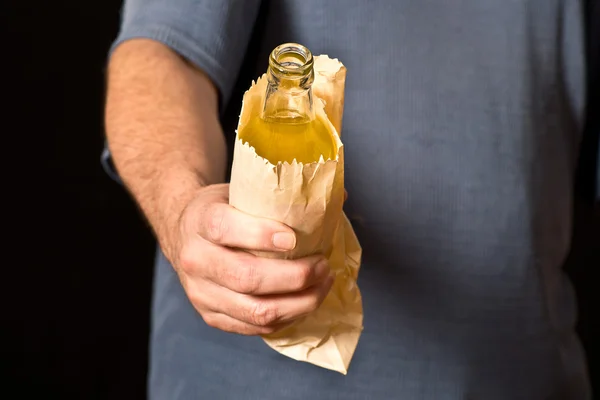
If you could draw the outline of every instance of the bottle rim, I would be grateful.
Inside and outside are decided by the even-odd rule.
[[[269,60],[269,65],[273,72],[283,76],[287,79],[300,79],[312,75],[314,62],[312,54],[308,48],[300,44],[294,43],[285,43],[276,47],[271,53]]]

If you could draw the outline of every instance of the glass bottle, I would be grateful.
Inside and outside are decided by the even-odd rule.
[[[305,164],[319,161],[322,156],[325,161],[336,158],[337,146],[327,125],[315,115],[313,105],[312,86],[314,79],[313,56],[307,48],[295,43],[286,43],[275,48],[270,55],[267,76],[267,86],[260,115],[254,116],[240,133],[240,138],[254,147],[257,154],[275,164],[286,161],[290,163],[294,160]]]

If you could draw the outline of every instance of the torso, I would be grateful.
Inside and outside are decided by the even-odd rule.
[[[279,0],[271,3],[255,77],[265,72],[268,53],[279,43],[296,40],[317,53],[339,58],[348,68],[342,139],[345,145],[347,210],[365,251],[359,280],[365,308],[365,330],[347,377],[287,359],[266,348],[260,339],[239,337],[215,332],[196,319],[167,263],[158,266],[157,282],[164,292],[157,293],[156,306],[170,309],[175,335],[165,324],[157,334],[172,351],[166,356],[191,359],[187,375],[209,377],[197,382],[199,392],[222,399],[242,397],[218,395],[218,387],[236,388],[248,399],[507,399],[589,399],[583,356],[574,332],[575,309],[571,287],[560,268],[569,249],[572,179],[582,120],[584,91],[582,23],[578,0],[526,0],[402,1],[360,2],[340,0]],[[256,388],[256,380],[264,383],[264,389]]]

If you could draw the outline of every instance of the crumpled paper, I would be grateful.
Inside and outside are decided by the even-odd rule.
[[[339,60],[317,55],[314,60],[315,80],[313,86],[315,114],[328,125],[337,144],[337,159],[303,165],[297,162],[272,164],[256,154],[254,148],[240,139],[239,134],[252,117],[260,113],[267,83],[266,74],[253,83],[244,96],[237,132],[230,184],[230,204],[240,210],[249,214],[281,221],[294,229],[297,236],[297,247],[288,253],[258,253],[263,257],[297,258],[318,253],[326,255],[335,274],[335,280],[331,291],[318,309],[278,333],[262,336],[267,345],[285,356],[346,374],[363,328],[362,298],[356,282],[360,267],[362,250],[350,223],[342,210],[344,195],[344,170],[343,145],[340,138],[343,110],[346,69]]]

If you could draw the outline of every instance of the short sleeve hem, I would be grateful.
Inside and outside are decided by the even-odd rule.
[[[163,25],[149,25],[147,24],[136,26],[135,23],[119,35],[110,48],[109,57],[119,45],[129,40],[140,38],[150,39],[163,44],[171,49],[206,73],[216,86],[219,92],[220,105],[220,109],[223,110],[228,100],[228,96],[234,83],[232,79],[227,79],[227,74],[224,68],[212,57],[208,54],[190,38],[183,33],[169,26]]]

